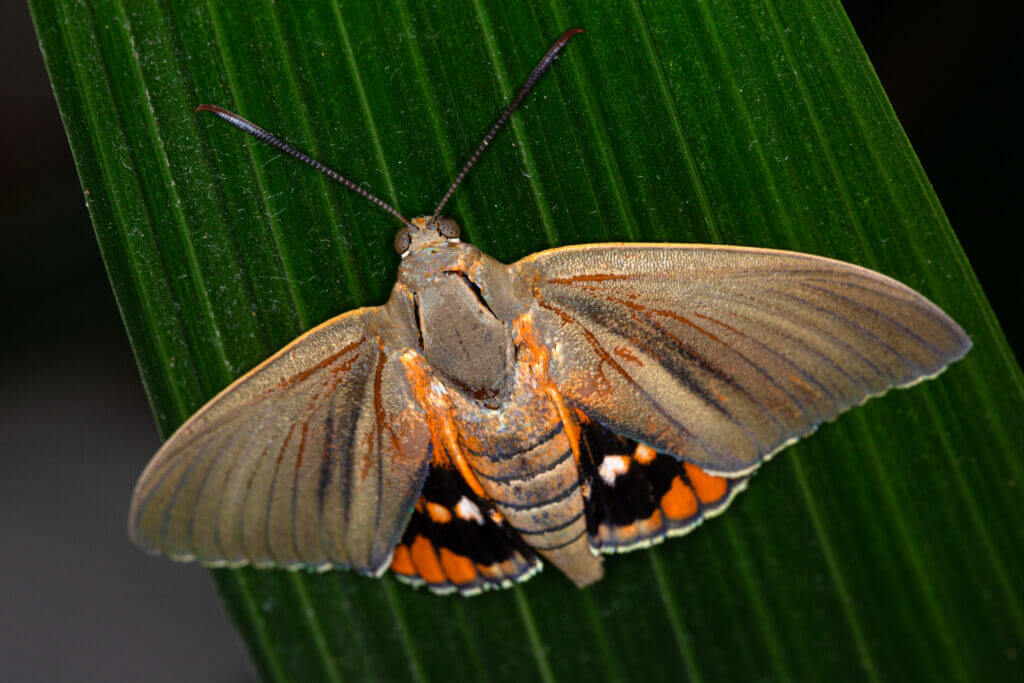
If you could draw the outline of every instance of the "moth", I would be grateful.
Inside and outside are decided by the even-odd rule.
[[[375,577],[390,568],[397,578],[438,591],[471,594],[528,579],[548,561],[582,588],[602,577],[602,554],[629,551],[687,532],[724,509],[764,461],[839,413],[885,391],[934,376],[969,350],[970,339],[952,319],[923,296],[884,275],[850,264],[806,254],[743,247],[687,244],[593,244],[550,249],[506,266],[459,239],[459,225],[440,211],[489,143],[580,29],[570,29],[553,44],[453,181],[432,215],[408,220],[392,206],[245,119],[211,104],[198,107],[320,171],[383,208],[404,223],[394,242],[402,261],[388,302],[344,313],[303,334],[218,394],[174,433],[146,467],[135,488],[130,513],[130,536],[145,550],[214,567],[347,568]]]

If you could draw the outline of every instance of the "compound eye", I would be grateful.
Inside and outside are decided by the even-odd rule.
[[[454,220],[446,219],[438,222],[438,231],[441,236],[447,239],[458,239],[460,236],[460,228]]]
[[[396,235],[394,245],[397,253],[402,254],[409,250],[412,241],[411,232],[408,227],[403,227]]]

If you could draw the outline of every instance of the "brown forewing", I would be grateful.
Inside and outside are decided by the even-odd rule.
[[[553,350],[550,373],[568,401],[611,430],[694,463],[711,472],[735,475],[752,470],[766,457],[838,413],[894,386],[904,386],[936,373],[968,351],[971,343],[961,328],[926,298],[892,279],[857,266],[815,256],[762,249],[692,245],[611,244],[561,248],[532,255],[509,267],[535,298],[532,315]]]
[[[386,319],[381,308],[367,308],[340,315],[302,336],[219,394],[185,424],[162,446],[137,483],[130,515],[130,531],[135,541],[150,551],[213,565],[348,567],[370,574],[382,570],[403,530],[427,472],[430,457],[429,434],[420,407],[413,401],[403,369],[379,341]]]

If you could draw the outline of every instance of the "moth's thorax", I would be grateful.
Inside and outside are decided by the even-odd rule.
[[[560,423],[560,417],[545,389],[548,358],[542,357],[541,350],[530,344],[518,343],[516,349],[514,366],[511,371],[509,391],[498,410],[476,405],[465,396],[455,395],[449,397],[452,412],[460,417],[460,442],[478,470],[489,476],[500,477],[518,468],[525,472],[534,466],[522,462],[521,455],[551,438]]]
[[[433,371],[473,398],[494,405],[506,392],[510,381],[513,351],[510,322],[524,307],[518,298],[508,268],[471,245],[437,235],[436,239],[425,233],[433,228],[412,231],[412,243],[399,268],[396,297],[405,301],[404,305],[395,304],[394,309],[408,321],[407,327]],[[423,218],[413,222],[418,227]]]

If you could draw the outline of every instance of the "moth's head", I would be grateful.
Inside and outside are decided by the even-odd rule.
[[[424,251],[431,251],[435,252],[451,244],[458,244],[460,240],[460,227],[452,218],[440,217],[432,222],[432,216],[424,216],[411,219],[411,226],[404,226],[395,236],[395,249],[403,259],[410,253]]]

